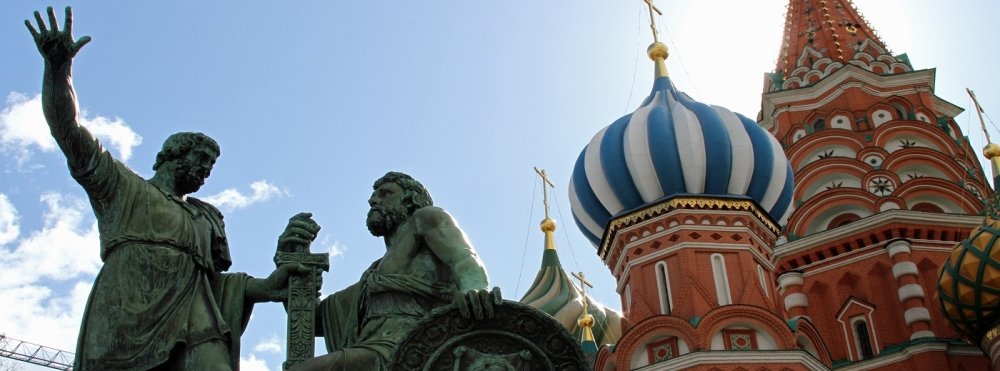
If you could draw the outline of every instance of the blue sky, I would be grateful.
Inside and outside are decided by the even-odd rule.
[[[383,254],[384,244],[366,231],[364,220],[372,182],[390,169],[409,173],[428,186],[436,203],[453,213],[485,261],[491,280],[510,299],[518,299],[531,283],[541,261],[541,195],[533,165],[546,169],[557,187],[553,194],[553,215],[561,223],[556,238],[565,268],[585,272],[595,284],[594,296],[611,307],[621,308],[612,277],[572,222],[566,188],[576,156],[597,131],[636,107],[652,86],[652,65],[644,54],[651,37],[642,1],[510,1],[498,2],[285,2],[169,2],[83,1],[73,3],[76,35],[94,38],[76,58],[73,75],[84,117],[117,156],[147,178],[163,138],[176,131],[202,131],[219,141],[223,156],[198,196],[215,200],[224,211],[236,270],[262,277],[270,273],[275,242],[290,215],[309,210],[323,227],[314,249],[335,252],[322,290],[328,294],[356,281],[364,268]],[[38,107],[42,62],[22,22],[45,5],[36,1],[14,0],[0,4],[0,96],[0,296],[10,304],[0,306],[0,334],[73,351],[81,308],[100,263],[93,217],[83,193],[68,175],[62,154],[53,149]],[[721,105],[753,118],[758,114],[765,72],[772,70],[778,53],[786,0],[659,2],[661,35],[672,50],[667,64],[677,87],[703,102]],[[971,107],[963,88],[973,88],[987,112],[1000,116],[1000,77],[995,67],[1000,47],[988,18],[1000,13],[1000,4],[986,0],[947,3],[927,0],[856,0],[856,4],[894,53],[907,52],[915,68],[937,68],[936,94],[960,107]],[[243,340],[244,369],[279,369],[284,352],[285,317],[279,304],[259,305]],[[984,143],[974,116],[964,114],[956,119],[977,149]],[[68,3],[51,3],[60,10]]]

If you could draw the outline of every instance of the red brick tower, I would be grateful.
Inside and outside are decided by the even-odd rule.
[[[912,369],[917,370],[986,369],[986,359],[972,346],[959,341],[932,298],[940,268],[954,245],[982,222],[983,202],[992,192],[972,149],[953,119],[962,109],[934,95],[935,70],[914,70],[906,55],[893,56],[849,0],[790,0],[788,7],[784,36],[776,70],[766,77],[760,124],[778,138],[795,172],[794,207],[779,243],[774,249],[773,259],[786,317],[809,322],[821,333],[835,367],[866,369]]]
[[[623,333],[615,347],[602,347],[594,368],[598,370],[648,369],[653,370],[721,370],[754,369],[823,370],[832,364],[819,335],[808,321],[786,321],[775,284],[772,246],[791,210],[793,186],[791,169],[779,142],[752,120],[721,107],[699,103],[674,87],[665,69],[666,46],[658,41],[647,50],[656,67],[651,94],[637,109],[598,132],[582,152],[576,164],[569,189],[574,218],[616,278],[624,310]]]

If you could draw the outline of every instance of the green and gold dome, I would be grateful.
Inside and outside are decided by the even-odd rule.
[[[966,338],[978,342],[992,328],[996,327],[1000,318],[1000,237],[1000,193],[994,192],[987,208],[983,224],[972,231],[968,238],[956,244],[949,258],[942,267],[938,285],[938,298],[946,318]],[[991,161],[995,186],[1000,169],[1000,145],[990,143],[984,149],[984,155]]]

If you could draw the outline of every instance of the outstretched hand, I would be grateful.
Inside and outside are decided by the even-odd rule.
[[[288,283],[290,275],[307,274],[313,271],[302,264],[283,264],[275,269],[266,279],[254,279],[247,285],[247,296],[256,302],[269,301],[274,302],[286,300],[288,296]]]
[[[84,45],[91,41],[90,36],[85,36],[74,42],[72,35],[72,13],[71,8],[67,6],[65,10],[65,17],[63,31],[59,30],[58,23],[52,6],[47,8],[49,23],[47,28],[40,12],[35,11],[34,16],[38,26],[37,30],[28,19],[24,23],[31,33],[39,51],[50,67],[59,67],[70,61]]]
[[[503,301],[499,287],[495,287],[490,291],[483,289],[470,290],[467,292],[456,292],[454,301],[460,313],[463,318],[474,318],[478,320],[494,317],[494,307],[500,305]]]
[[[303,212],[296,215],[289,219],[289,222],[284,231],[279,237],[278,242],[278,251],[289,252],[309,252],[308,248],[321,228],[312,218],[312,213]]]

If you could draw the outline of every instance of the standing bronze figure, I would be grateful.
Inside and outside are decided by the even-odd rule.
[[[101,257],[104,264],[93,285],[81,327],[74,366],[77,371],[94,370],[231,370],[238,367],[240,337],[246,326],[253,303],[283,300],[290,273],[310,273],[304,266],[291,264],[280,266],[266,279],[256,279],[244,273],[226,273],[231,263],[222,214],[213,206],[188,195],[198,190],[209,175],[220,152],[218,144],[206,135],[198,133],[177,133],[167,139],[153,166],[155,176],[144,179],[111,156],[78,120],[77,103],[71,80],[71,60],[91,38],[72,39],[72,12],[67,6],[64,27],[60,31],[53,8],[48,7],[48,25],[38,11],[34,13],[38,28],[25,21],[45,62],[42,92],[43,111],[52,134],[66,158],[72,176],[86,191],[96,216],[100,232]],[[309,245],[319,228],[308,213],[294,216],[279,240],[279,249],[292,250],[292,246]]]

